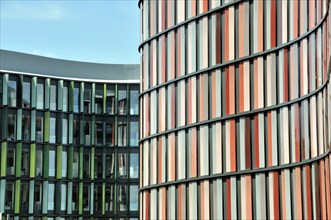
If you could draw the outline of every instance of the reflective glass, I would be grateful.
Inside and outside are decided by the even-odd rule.
[[[138,211],[138,185],[130,185],[130,211]]]
[[[53,111],[57,110],[57,82],[55,82],[53,81],[50,86],[50,110],[55,110]]]
[[[31,91],[31,83],[29,78],[27,79],[24,78],[23,87],[23,94],[22,107],[25,108],[30,108],[31,102],[31,97],[30,99]]]
[[[8,83],[8,106],[11,107],[16,107],[17,105],[17,82],[15,78],[11,78],[10,76]]]
[[[138,178],[139,164],[139,155],[136,153],[131,153],[130,156],[130,178]]]
[[[131,121],[130,124],[130,146],[138,146],[139,136],[138,137],[139,133],[139,126],[138,122]]]
[[[40,79],[38,79],[37,84],[37,109],[43,109],[44,107],[44,80]]]
[[[126,87],[122,86],[124,87],[121,86],[118,91],[118,114],[124,114],[128,113],[126,112],[127,102],[127,94]]]
[[[120,185],[118,186],[117,187],[117,208],[118,206],[117,210],[120,211],[127,211],[127,203],[128,199],[127,186],[125,185]]]
[[[138,90],[130,90],[130,113],[131,115],[135,114],[133,115],[139,114],[139,102],[138,98],[139,92]]]
[[[16,140],[16,115],[12,114],[8,114],[8,135],[7,140],[11,140],[12,141]]]

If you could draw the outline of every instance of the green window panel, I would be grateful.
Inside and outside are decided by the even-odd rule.
[[[95,113],[95,93],[96,95],[95,91],[95,87],[96,87],[95,83],[92,83],[92,96],[91,100],[92,98],[91,102],[92,106],[91,107],[91,112],[92,114]]]
[[[57,94],[58,98],[58,110],[61,111],[63,110],[63,80],[59,80],[58,83],[58,96]]]
[[[50,107],[50,80],[48,77],[45,81],[45,109],[49,109]]]
[[[91,135],[90,133],[91,139],[91,145],[94,146],[95,144],[95,115],[92,116],[91,125]]]
[[[30,145],[30,178],[34,178],[35,177],[35,173],[36,157],[36,143],[35,145],[34,143]]]
[[[80,84],[80,95],[79,93],[80,97],[80,104],[79,104],[80,106],[79,111],[80,113],[84,112],[84,84],[82,81]]]
[[[68,177],[66,177],[70,180],[74,179],[73,178],[73,146],[69,146],[68,149],[68,165],[67,163],[68,171]]]
[[[106,111],[106,103],[107,89],[107,84],[104,84],[103,93],[103,111],[102,111],[105,115]]]
[[[3,95],[2,99],[3,103],[3,106],[7,106],[8,104],[8,84],[9,76],[8,74],[4,74],[3,77],[3,91],[2,95]]]
[[[6,175],[7,159],[7,142],[2,142],[1,145],[1,177],[5,177]],[[3,199],[2,201],[4,201]]]
[[[93,147],[91,148],[90,161],[90,169],[91,167],[90,172],[91,180],[94,180],[95,175],[94,173],[94,169],[95,153],[95,147]],[[91,201],[93,201],[92,199]]]
[[[79,203],[78,214],[81,215],[82,215],[83,205],[83,182],[79,182]]]
[[[21,180],[16,180],[15,183],[15,192],[14,194],[15,198],[14,202],[15,200],[14,205],[14,213],[16,214],[20,213],[20,195],[21,191],[20,187],[21,185]]]
[[[48,181],[43,181],[43,193],[42,197],[43,195],[42,202],[42,214],[47,214],[48,210]]]
[[[50,138],[50,112],[48,111],[46,111],[44,117],[44,142],[48,143]]]
[[[90,186],[90,199],[89,204],[90,208],[89,208],[91,216],[92,214],[93,216],[94,209],[93,211],[94,207],[94,201],[93,203],[94,199],[94,182],[92,182]],[[92,176],[94,176],[93,174]]]
[[[36,108],[36,104],[37,94],[36,90],[38,89],[36,89],[37,85],[37,77],[32,77],[32,81],[31,84],[32,82],[31,93],[31,106],[32,108]]]
[[[47,143],[45,146],[44,144],[43,155],[44,153],[43,158],[44,158],[43,163],[43,174],[44,178],[48,178],[49,176],[49,146]]]
[[[28,212],[29,214],[33,214],[34,212],[33,213],[35,203],[34,202],[34,197],[35,191],[34,187],[35,183],[34,185],[34,180],[30,180],[29,183],[29,205]]]
[[[33,143],[36,139],[36,110],[32,110],[31,113],[31,133],[30,131],[31,135],[31,140]]]
[[[56,151],[56,177],[57,179],[61,179],[62,177],[62,145],[58,145],[60,146],[57,146]]]
[[[68,144],[73,144],[73,118],[74,118],[72,113],[70,113],[69,116],[68,127],[69,131],[68,136]]]
[[[80,147],[79,152],[79,179],[82,180],[83,178],[83,152],[84,154],[83,150],[83,147]]]
[[[17,143],[16,146],[16,154],[15,161],[16,159],[15,164],[15,173],[16,177],[20,177],[21,175],[21,170],[22,154],[22,143]]]
[[[73,112],[74,108],[74,82],[72,81],[70,81],[69,86],[69,98],[68,102],[69,100],[68,106],[69,104],[69,111],[72,112]]]
[[[22,138],[22,109],[18,109],[17,112],[17,121],[16,119],[17,124],[16,139],[16,140],[20,141]]]
[[[68,182],[67,187],[67,214],[70,214],[68,215],[72,214],[72,189],[73,185],[72,182]]]
[[[106,214],[105,213],[105,191],[106,193],[105,187],[105,183],[102,183],[102,215]]]

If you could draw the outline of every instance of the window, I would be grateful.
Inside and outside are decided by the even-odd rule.
[[[130,88],[133,90],[130,90],[130,113],[131,115],[135,115],[139,114],[139,102],[138,98],[139,92],[138,88],[132,87]]]
[[[106,108],[107,114],[114,114],[115,112],[115,98],[114,85],[107,85],[106,100]]]
[[[49,175],[50,177],[54,177],[55,175],[55,167],[56,157],[55,159],[56,155],[55,150],[50,150],[49,153]]]
[[[115,134],[114,136],[115,132],[114,132],[115,130],[114,123],[115,122],[107,120],[109,121],[106,122],[106,129],[105,127],[106,137],[106,145],[108,145],[113,146],[114,144],[114,140]]]
[[[28,198],[29,196],[29,186],[28,182],[22,182],[21,185],[21,201],[20,212],[25,212],[25,214],[28,210],[28,206],[29,202]]]
[[[29,147],[28,145],[24,145],[22,151],[22,156],[21,171],[21,175],[23,176],[27,176],[29,175],[30,167],[30,152]]]
[[[107,212],[111,212],[115,209],[113,208],[114,206],[114,202],[115,198],[113,197],[115,197],[114,186],[113,184],[107,184],[106,187],[106,194],[105,211]]]
[[[118,167],[118,177],[122,178],[126,178],[127,176],[127,154],[123,153],[118,153],[118,165],[117,163]]]
[[[37,82],[37,109],[43,109],[44,107],[44,80],[42,79],[38,79]]]
[[[80,121],[78,117],[75,117],[73,121],[73,144],[75,145],[79,145],[80,143]]]
[[[62,177],[67,177],[67,151],[66,147],[63,147],[62,156]]]
[[[30,115],[28,115],[28,112],[24,112],[24,115],[22,117],[22,137],[23,141],[30,141],[30,129],[31,131],[30,127],[31,123],[30,119]]]
[[[95,154],[94,161],[94,177],[97,178],[102,178],[103,170],[104,170],[103,167],[103,154],[101,150],[99,149],[97,149]]]
[[[118,124],[118,146],[126,146],[127,144],[127,124],[126,119],[119,119]]]
[[[85,145],[90,145],[91,143],[91,123],[90,118],[85,118],[84,127],[84,131]]]
[[[102,185],[100,184],[95,184],[94,191],[94,208],[95,212],[101,212],[102,210]]]
[[[96,121],[95,124],[95,144],[100,146],[103,145],[103,122],[101,121]]]
[[[139,126],[138,122],[134,121],[131,121],[130,124],[130,146],[138,146],[139,132]]]
[[[16,139],[16,115],[12,114],[8,114],[8,135],[7,140],[15,141]]]
[[[53,111],[57,110],[57,81],[52,81],[50,87],[50,110],[55,110]]]
[[[17,78],[12,76],[9,77],[8,86],[8,106],[11,107],[16,107],[17,105]]]
[[[78,178],[79,174],[79,148],[75,147],[74,149],[73,158],[73,178]]]
[[[114,172],[115,162],[114,153],[108,149],[107,148],[106,159],[106,178],[114,178]]]
[[[3,76],[4,75],[0,74],[0,106],[2,106],[2,102],[3,90]]]
[[[80,101],[79,96],[79,84],[77,84],[79,83],[75,84],[74,91],[74,112],[79,112],[79,99]]]
[[[44,121],[43,114],[42,112],[38,112],[37,114],[36,121],[36,142],[43,142],[43,133]]]
[[[90,150],[85,148],[84,150],[83,161],[83,177],[85,178],[89,178],[90,176]]]
[[[123,114],[127,114],[126,110],[127,100],[127,95],[126,86],[119,86],[118,95],[118,114],[123,115]]]
[[[84,113],[91,113],[91,97],[92,93],[91,84],[85,84],[84,91]]]
[[[68,84],[69,83],[65,82],[63,84],[63,92],[62,90],[63,94],[63,111],[68,111],[68,94],[69,96]]]
[[[24,78],[23,85],[23,94],[22,107],[25,108],[30,108],[31,102],[31,97],[30,99],[31,91],[31,79],[29,78]]]
[[[55,115],[52,114],[50,118],[50,133],[49,142],[52,143],[56,143],[56,119]]]
[[[55,190],[54,183],[49,183],[48,188],[48,211],[53,211],[54,209],[54,198]]]
[[[95,97],[95,113],[100,114],[103,112],[103,85],[98,85],[96,86]]]
[[[39,182],[35,182],[34,193],[34,212],[40,213],[41,212],[42,196],[42,184]]]
[[[65,184],[61,184],[61,211],[66,211],[67,193],[67,185]]]
[[[5,206],[5,210],[8,211],[9,211],[13,210],[14,204],[14,183],[12,182],[7,181],[6,185],[6,189]]]
[[[85,183],[83,186],[83,211],[89,211],[90,203],[90,183]]]
[[[43,153],[42,146],[38,145],[37,144],[36,156],[35,167],[36,175],[37,177],[41,177],[42,176],[43,168]]]
[[[130,185],[130,211],[138,211],[138,185]]]
[[[127,211],[127,199],[128,195],[127,190],[127,186],[125,185],[119,185],[117,189],[117,203],[118,211]]]
[[[62,142],[63,144],[67,144],[68,142],[68,116],[67,114],[63,114],[62,123]]]
[[[15,150],[14,145],[10,145],[8,150],[7,151],[7,175],[14,175],[15,173]]]
[[[138,178],[139,176],[138,177],[139,163],[139,155],[136,153],[131,153],[130,156],[130,178]]]
[[[79,201],[79,187],[78,183],[74,182],[73,181],[72,194],[72,210],[74,211],[78,211]]]

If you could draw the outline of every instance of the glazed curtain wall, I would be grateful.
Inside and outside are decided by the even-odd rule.
[[[7,72],[0,72],[0,202],[0,211],[5,219],[8,213],[10,219],[76,219],[115,218],[138,219],[139,151],[138,144],[139,132],[139,103],[138,99],[139,89],[139,84],[107,83],[101,83],[73,81],[37,76],[12,74]]]
[[[329,82],[330,72],[330,30],[329,1],[315,0],[304,1],[288,0],[278,1],[232,0],[212,1],[205,0],[179,1],[162,1],[142,0],[138,2],[141,12],[141,44],[139,48],[141,56],[140,135],[140,219],[172,219],[268,218],[331,218],[330,152],[331,136],[331,86]]]

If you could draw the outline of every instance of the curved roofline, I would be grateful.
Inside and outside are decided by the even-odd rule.
[[[7,72],[17,74],[37,75],[46,77],[68,79],[84,81],[120,82],[129,81],[139,83],[140,77],[140,68],[139,64],[110,64],[86,62],[67,60],[62,59],[45,57],[41,56],[0,49],[0,70],[3,72]]]

